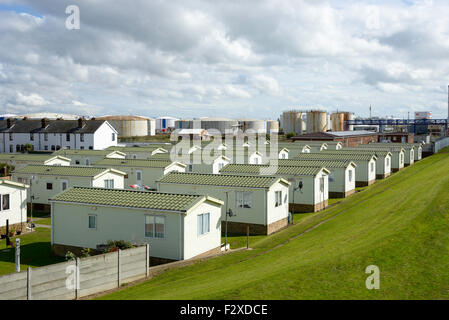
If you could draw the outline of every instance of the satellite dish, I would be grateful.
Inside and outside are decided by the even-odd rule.
[[[229,209],[228,212],[228,214],[230,217],[235,216],[235,215],[231,209]]]
[[[303,182],[302,181],[303,180],[299,181],[298,187],[301,191],[303,187]]]

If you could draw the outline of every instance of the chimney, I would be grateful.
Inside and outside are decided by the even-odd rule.
[[[84,118],[78,118],[78,128],[83,128],[86,124],[86,119]]]
[[[13,118],[8,118],[7,121],[7,128],[10,128],[14,125],[15,121]]]
[[[49,124],[49,119],[47,118],[42,118],[41,121],[41,126],[42,128],[46,128]]]

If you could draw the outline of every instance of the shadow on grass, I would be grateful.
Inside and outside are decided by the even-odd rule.
[[[28,265],[32,267],[38,267],[65,261],[65,259],[61,257],[53,256],[51,253],[51,246],[50,242],[33,242],[35,243],[25,244],[21,246],[21,265]],[[3,249],[0,253],[0,264],[3,262],[11,263],[15,263],[15,249],[10,247],[7,249]],[[15,239],[11,239],[12,243]]]

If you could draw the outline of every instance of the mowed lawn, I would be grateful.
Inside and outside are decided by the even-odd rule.
[[[21,240],[21,271],[26,270],[27,267],[37,267],[65,261],[66,260],[60,257],[52,256],[50,252],[51,248],[51,229],[47,228],[36,228],[34,232],[25,234],[18,236]],[[10,247],[6,247],[6,240],[3,238],[0,242],[0,275],[15,272],[15,249]],[[15,237],[10,240],[15,243]]]
[[[253,250],[232,253],[180,269],[168,271],[143,283],[106,295],[101,299],[449,299],[449,154],[443,153],[425,159],[383,181],[379,182],[363,191],[343,200],[336,206],[319,213],[308,214],[293,226],[279,233],[250,242]],[[367,290],[365,283],[368,274],[364,272],[368,265],[377,265],[380,270],[380,290]],[[332,218],[309,232],[301,234],[305,230],[330,217]]]

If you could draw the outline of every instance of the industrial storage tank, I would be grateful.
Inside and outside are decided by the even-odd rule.
[[[293,132],[296,134],[301,135],[305,129],[305,124],[303,120],[303,114],[302,112],[294,111],[284,111],[281,117],[281,126],[283,130],[284,133],[287,134]]]
[[[150,118],[149,117],[147,121],[148,135],[150,136],[154,136],[156,131],[156,123],[155,119]]]
[[[193,119],[182,119],[180,120],[176,120],[175,123],[175,128],[178,129],[193,129]]]
[[[157,118],[156,119],[156,132],[161,132],[163,133],[171,131],[175,129],[175,121],[180,119],[168,116],[162,116]]]
[[[327,130],[327,113],[323,111],[311,111],[307,113],[307,133],[324,132],[328,131]]]
[[[279,132],[279,122],[276,120],[267,120],[267,133],[275,132]]]
[[[345,131],[345,113],[341,112],[334,112],[336,113],[332,113],[330,117],[331,119],[331,130],[334,131]]]
[[[26,118],[30,120],[39,120],[45,118],[52,120],[62,119],[65,120],[76,120],[82,116],[73,114],[51,113],[47,112],[43,112],[41,113],[33,113],[18,115],[17,118]]]
[[[201,123],[201,128],[207,130],[214,129],[218,130],[223,134],[228,134],[234,133],[237,128],[239,127],[239,123],[238,121],[234,119],[222,118],[202,118],[200,119]]]
[[[256,133],[267,133],[267,124],[265,120],[251,119],[237,119],[238,121],[239,127],[244,133],[245,131],[250,130]]]
[[[354,130],[354,126],[352,125],[347,125],[346,121],[350,120],[354,120],[355,118],[355,117],[354,113],[348,112],[344,112],[344,130],[348,131],[352,131]]]
[[[148,118],[139,116],[119,115],[113,115],[111,116],[96,117],[97,120],[105,120],[109,122],[118,132],[119,137],[148,136]]]

